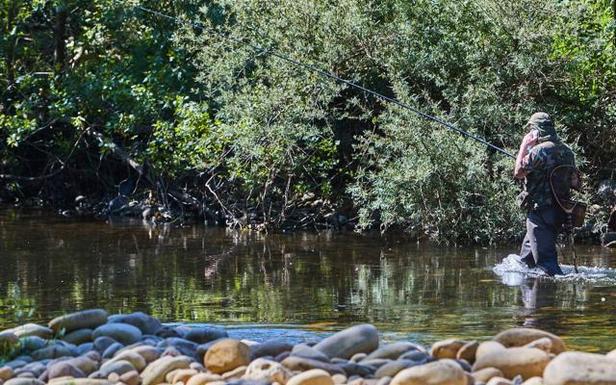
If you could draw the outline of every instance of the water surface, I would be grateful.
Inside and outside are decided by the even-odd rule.
[[[534,276],[498,275],[492,269],[508,254],[516,251],[517,246],[497,248],[445,248],[420,245],[393,237],[347,233],[303,233],[262,235],[201,226],[179,228],[121,221],[108,223],[64,218],[46,212],[2,210],[0,214],[0,330],[24,321],[44,322],[54,316],[79,309],[101,307],[113,312],[146,311],[166,322],[222,323],[232,326],[234,334],[259,340],[279,336],[295,341],[307,339],[360,322],[374,323],[388,339],[409,339],[427,344],[444,337],[485,338],[509,327],[525,325],[539,327],[564,336],[571,347],[588,350],[608,351],[616,347],[616,269],[616,252],[598,247],[577,247],[580,266],[597,267],[604,279],[568,279],[556,281]]]

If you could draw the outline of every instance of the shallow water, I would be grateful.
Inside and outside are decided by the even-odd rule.
[[[378,326],[387,340],[408,339],[427,344],[444,337],[485,338],[511,326],[536,326],[564,336],[570,346],[591,351],[608,351],[616,347],[616,252],[598,247],[577,246],[581,274],[554,280],[517,267],[509,260],[501,261],[518,247],[457,249],[431,247],[373,235],[366,236],[349,233],[307,233],[260,235],[199,226],[185,228],[157,227],[124,221],[109,223],[61,218],[50,212],[2,210],[0,215],[0,329],[27,321],[43,322],[54,316],[78,309],[101,307],[114,312],[146,311],[168,322],[223,323],[232,327],[231,335],[262,340],[278,336],[295,342],[314,338],[354,323],[371,322]]]

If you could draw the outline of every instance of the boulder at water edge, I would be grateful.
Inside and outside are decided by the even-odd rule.
[[[553,359],[545,369],[543,375],[545,385],[616,385],[616,361],[605,356],[598,354],[575,352],[565,352]]]
[[[137,312],[129,314],[118,314],[109,316],[108,323],[123,323],[131,325],[137,327],[144,334],[149,334],[153,335],[160,329],[162,325],[159,320],[149,315],[142,312]]]
[[[548,338],[552,341],[551,352],[555,354],[559,354],[566,351],[566,347],[561,338],[551,333],[537,329],[525,328],[513,328],[504,331],[496,335],[493,339],[506,347],[517,347],[522,346],[542,338]]]
[[[446,359],[422,365],[403,370],[396,375],[391,381],[390,385],[467,385],[467,377],[465,373],[455,361]]]
[[[11,332],[19,338],[31,336],[39,337],[45,339],[49,339],[52,337],[53,333],[52,329],[36,324],[32,323],[29,323],[22,325],[6,331]]]
[[[370,353],[378,348],[379,342],[378,330],[372,325],[368,324],[364,324],[351,327],[326,338],[313,347],[331,358],[336,357],[348,359],[357,353]]]
[[[204,366],[210,371],[217,374],[221,374],[232,370],[238,367],[248,365],[250,362],[250,348],[245,344],[240,341],[232,339],[224,339],[211,346],[207,351],[204,358]]]
[[[318,369],[313,369],[299,374],[291,378],[287,383],[287,385],[335,385],[330,375],[326,372],[322,370]]]
[[[48,326],[56,333],[63,329],[67,332],[79,329],[95,328],[107,322],[108,314],[105,310],[99,309],[91,309],[69,314],[63,316],[57,317],[50,321]]]
[[[491,367],[501,370],[505,378],[512,379],[519,374],[524,380],[536,376],[542,376],[544,370],[550,360],[549,354],[539,349],[522,347],[515,347],[513,348],[493,351],[479,356],[473,366],[473,371]]]
[[[141,330],[136,327],[129,324],[119,323],[109,323],[100,326],[94,330],[93,334],[93,338],[96,339],[103,336],[111,338],[125,345],[128,345],[139,341],[142,336]]]

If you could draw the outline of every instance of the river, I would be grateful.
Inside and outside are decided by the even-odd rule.
[[[319,336],[355,323],[368,322],[375,324],[387,340],[407,339],[426,344],[445,337],[485,338],[510,327],[526,325],[541,328],[563,336],[570,348],[604,352],[615,348],[616,313],[616,252],[596,246],[577,246],[580,266],[597,266],[595,277],[559,280],[522,276],[496,275],[493,269],[508,253],[517,251],[517,245],[495,248],[448,248],[424,245],[389,237],[329,232],[318,233],[260,234],[199,226],[184,227],[158,226],[124,220],[112,222],[66,218],[44,211],[2,209],[0,213],[0,330],[28,321],[44,322],[57,315],[80,309],[99,307],[114,312],[145,311],[167,322],[215,323],[228,325],[237,335],[260,339],[279,337],[297,341]]]

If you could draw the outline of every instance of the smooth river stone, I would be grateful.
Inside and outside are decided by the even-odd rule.
[[[118,352],[124,348],[124,345],[118,342],[114,342],[108,347],[105,350],[102,354],[102,358],[107,359],[111,358]]]
[[[475,341],[468,342],[457,351],[456,359],[462,359],[467,361],[468,363],[473,364],[476,358],[476,352],[479,346],[479,342]]]
[[[551,352],[558,355],[566,350],[566,346],[560,337],[548,332],[539,329],[523,328],[513,328],[504,331],[496,335],[493,339],[506,347],[519,347],[544,337],[549,338],[552,342]]]
[[[45,339],[50,339],[53,335],[53,330],[47,327],[32,323],[28,323],[8,330],[6,330],[12,333],[19,338],[33,336],[39,337]]]
[[[250,363],[246,369],[243,378],[254,380],[265,380],[270,383],[277,382],[283,385],[287,383],[292,376],[292,373],[280,363],[262,358],[258,358]]]
[[[93,343],[96,350],[97,351],[102,354],[108,348],[116,342],[114,339],[106,336],[102,336],[95,339]]]
[[[614,350],[613,350],[608,353],[607,353],[606,357],[610,358],[611,359],[616,359],[616,349]]]
[[[140,340],[142,336],[141,330],[134,326],[129,324],[121,323],[109,323],[100,326],[94,330],[93,335],[94,339],[104,336],[112,338],[117,341],[125,345],[129,345],[136,342]]]
[[[34,360],[38,361],[46,359],[53,359],[61,357],[75,356],[74,355],[73,351],[64,345],[56,344],[57,345],[52,345],[32,352],[31,356]]]
[[[298,344],[293,347],[290,354],[292,356],[296,356],[316,360],[325,362],[329,362],[330,358],[325,354],[306,344]]]
[[[431,348],[430,354],[434,357],[438,359],[448,358],[455,359],[459,350],[468,342],[453,338],[434,343]]]
[[[478,370],[472,373],[471,374],[473,378],[474,378],[476,382],[485,383],[487,383],[491,378],[496,377],[502,377],[503,375],[502,371],[498,369],[491,367],[487,368],[486,368]]]
[[[115,373],[119,375],[132,371],[136,370],[132,363],[126,360],[116,360],[112,361],[108,361],[103,364],[98,371],[99,376],[96,378],[107,378],[110,374]]]
[[[129,314],[118,314],[109,316],[108,323],[123,323],[131,325],[137,327],[144,334],[155,334],[162,326],[161,322],[157,319],[149,315],[142,312],[137,312]]]
[[[48,372],[47,376],[49,380],[56,379],[54,378],[64,377],[68,376],[76,378],[83,378],[87,375],[81,370],[73,365],[69,360],[56,363],[52,365],[48,368]]]
[[[473,371],[491,367],[496,368],[502,371],[505,378],[512,379],[518,375],[522,376],[524,380],[536,376],[542,376],[544,369],[550,361],[549,354],[539,349],[522,347],[514,347],[503,350],[498,350],[482,355],[478,358],[473,366]]]
[[[222,376],[216,374],[208,373],[198,373],[190,378],[186,383],[186,385],[204,385],[211,382],[218,381],[222,380]]]
[[[399,358],[403,354],[410,351],[414,351],[421,350],[419,346],[415,344],[408,342],[397,342],[389,344],[380,347],[376,350],[366,356],[363,360],[370,360],[379,358],[392,359],[394,360]]]
[[[483,356],[488,354],[491,353],[499,351],[503,351],[507,348],[506,347],[500,343],[495,341],[487,341],[480,343],[478,347],[475,354],[475,360],[479,359]]]
[[[17,343],[19,339],[14,333],[7,331],[2,331],[4,332],[0,332],[0,346],[10,346]]]
[[[197,349],[198,345],[194,342],[181,338],[175,337],[166,338],[166,339],[157,345],[158,348],[164,348],[168,346],[172,346],[178,350],[181,354],[189,356],[195,356]]]
[[[304,371],[314,369],[319,369],[324,370],[332,375],[337,374],[346,374],[343,369],[335,365],[321,361],[302,357],[294,356],[289,356],[281,362],[281,364],[291,370],[296,371]]]
[[[418,365],[418,363],[414,361],[408,360],[397,360],[388,363],[382,366],[378,369],[374,375],[378,378],[388,377],[392,377],[392,378],[396,375],[401,371]]]
[[[273,340],[268,340],[264,342],[250,347],[251,351],[251,356],[253,359],[262,357],[267,356],[271,357],[275,357],[284,352],[290,351],[293,349],[293,345],[287,342],[277,339]]]
[[[24,337],[19,340],[20,344],[24,351],[28,351],[28,352],[37,350],[45,347],[48,343],[48,341],[40,337],[36,336],[27,336],[29,337]]]
[[[357,353],[365,353],[369,354],[377,349],[379,344],[379,337],[377,329],[373,325],[367,324],[363,324],[348,328],[322,340],[314,348],[331,358],[336,357],[349,359]]]
[[[105,310],[99,309],[91,309],[69,314],[63,316],[57,317],[50,321],[48,326],[56,333],[63,329],[67,333],[74,330],[81,329],[95,328],[107,322],[108,314]]]
[[[455,361],[446,359],[402,370],[392,379],[390,385],[467,385],[467,377],[465,373]]]
[[[78,329],[70,332],[63,336],[62,339],[67,342],[77,345],[84,343],[91,342],[93,339],[93,329]]]
[[[184,369],[188,368],[192,360],[188,357],[183,356],[175,357],[165,356],[154,361],[147,366],[141,374],[142,380],[142,385],[156,385],[162,383],[165,379],[166,374],[176,369]]]
[[[45,385],[45,383],[44,382],[34,378],[13,378],[3,383],[3,385]]]
[[[548,364],[543,374],[545,385],[616,385],[616,362],[612,359],[599,354],[576,352],[566,352],[559,355]]]
[[[106,379],[102,379],[80,378],[67,378],[65,379],[58,379],[48,384],[51,385],[113,385],[113,382]]]
[[[312,369],[299,374],[291,378],[287,383],[287,385],[335,385],[330,375],[325,371],[318,369]]]
[[[356,375],[361,377],[365,377],[372,376],[375,372],[375,368],[365,365],[352,362],[347,362],[338,364],[337,365],[343,369],[345,373],[349,376]]]
[[[197,328],[190,328],[184,336],[185,339],[193,342],[199,344],[205,343],[219,339],[228,338],[228,333],[224,328],[218,327],[201,327]]]
[[[14,376],[14,372],[12,368],[8,366],[2,366],[4,367],[0,367],[0,381],[5,381],[13,377]]]
[[[250,362],[250,348],[245,344],[240,341],[232,339],[224,339],[212,345],[207,351],[204,358],[204,366],[213,373],[220,374],[230,371],[238,367],[248,365]]]
[[[131,350],[124,350],[118,352],[113,358],[105,362],[104,366],[112,362],[116,361],[125,360],[131,363],[138,372],[142,371],[146,367],[147,363],[144,357],[135,351]]]

